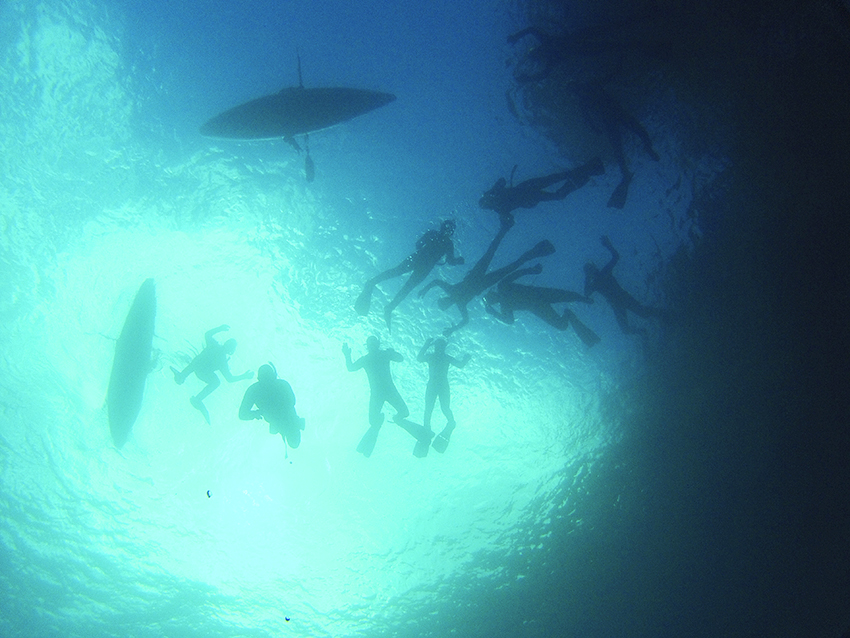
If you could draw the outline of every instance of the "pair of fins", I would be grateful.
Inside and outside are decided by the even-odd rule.
[[[395,422],[418,440],[412,454],[418,458],[424,458],[428,453],[429,447],[433,446],[437,452],[442,453],[446,451],[454,425],[448,425],[440,434],[435,437],[432,431],[427,429],[420,425],[406,419],[402,419]],[[361,439],[357,447],[357,452],[363,454],[366,458],[370,457],[374,449],[381,425],[370,427]]]

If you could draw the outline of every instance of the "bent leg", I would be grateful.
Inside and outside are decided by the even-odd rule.
[[[408,417],[410,413],[408,407],[395,387],[392,387],[385,398],[386,402],[396,409],[397,413],[394,418],[396,421],[404,419]]]
[[[215,372],[207,372],[203,373],[196,370],[196,375],[207,384],[205,388],[198,393],[195,398],[200,401],[202,401],[220,385],[220,381]]]

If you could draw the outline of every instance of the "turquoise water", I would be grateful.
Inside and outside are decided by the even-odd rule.
[[[392,15],[392,30],[366,8],[347,34],[329,36],[321,21],[353,21],[347,12],[316,14],[296,2],[270,14],[289,26],[256,18],[257,38],[220,40],[237,8],[224,6],[213,30],[214,7],[195,25],[179,2],[162,20],[129,3],[10,2],[0,5],[2,95],[0,99],[0,312],[3,355],[0,367],[0,633],[6,636],[250,636],[485,635],[491,616],[475,603],[483,594],[521,588],[553,531],[582,530],[582,508],[616,507],[618,494],[593,488],[594,467],[622,440],[622,415],[603,409],[606,399],[641,370],[642,342],[622,336],[601,299],[580,316],[604,338],[591,352],[571,333],[556,333],[531,316],[505,327],[472,303],[472,323],[450,341],[450,354],[472,353],[470,365],[450,375],[457,428],[447,452],[414,459],[409,435],[385,426],[371,459],[354,451],[368,423],[366,375],[346,373],[341,348],[348,341],[357,356],[372,333],[403,354],[394,376],[415,420],[421,420],[427,369],[414,360],[421,344],[457,318],[439,311],[433,298],[409,297],[398,309],[389,335],[380,312],[400,284],[392,280],[376,292],[370,317],[357,317],[351,307],[365,280],[411,253],[416,238],[447,216],[457,219],[456,247],[471,266],[499,226],[494,215],[476,208],[480,194],[519,162],[518,180],[565,165],[547,142],[512,118],[505,105],[504,35],[516,27],[506,7],[486,11],[471,31],[463,25],[479,8],[430,7],[431,15]],[[648,303],[664,303],[660,282],[666,262],[699,228],[686,214],[692,180],[711,178],[723,162],[701,158],[680,166],[675,133],[658,143],[663,162],[638,166],[628,210],[611,214],[603,206],[618,176],[610,172],[550,209],[523,213],[497,256],[495,266],[547,236],[559,248],[533,283],[581,289],[583,261],[607,259],[597,239],[607,233],[621,249],[620,282]],[[296,82],[291,32],[285,47],[271,37],[277,28],[301,29],[305,82],[348,84],[395,92],[396,103],[309,139],[318,174],[312,185],[304,182],[303,159],[284,143],[228,144],[199,138],[196,127],[223,108]],[[292,386],[307,425],[300,448],[288,451],[258,423],[238,421],[236,412],[247,383],[224,384],[206,401],[213,423],[207,425],[187,401],[201,386],[195,378],[177,387],[168,366],[183,367],[201,347],[204,331],[226,322],[239,345],[230,365],[236,374],[271,360]],[[138,286],[150,276],[157,285],[156,360],[130,441],[120,451],[112,445],[104,404],[115,341]],[[542,621],[511,611],[512,622],[530,631]],[[442,267],[440,275],[456,281],[466,267]],[[279,57],[258,59],[265,46]]]

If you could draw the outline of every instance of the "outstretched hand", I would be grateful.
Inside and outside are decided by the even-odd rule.
[[[345,356],[350,356],[351,352],[351,348],[349,346],[346,341],[346,343],[343,343],[342,347],[342,351]]]

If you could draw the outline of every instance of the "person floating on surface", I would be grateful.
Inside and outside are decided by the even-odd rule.
[[[384,403],[389,403],[397,412],[394,418],[395,422],[401,422],[409,416],[409,409],[394,384],[389,363],[403,361],[403,356],[391,348],[381,349],[378,337],[372,335],[366,341],[367,353],[353,362],[351,356],[351,348],[345,342],[342,349],[348,371],[352,372],[362,369],[366,372],[370,388],[369,415],[370,427],[359,443],[357,451],[368,457],[372,454],[384,418],[382,410]]]
[[[542,273],[542,267],[538,264],[533,267],[518,270],[501,280],[496,288],[489,291],[485,296],[486,310],[504,323],[511,324],[515,322],[514,311],[529,311],[556,329],[563,331],[572,326],[577,335],[589,348],[600,341],[599,336],[577,318],[567,307],[561,315],[555,311],[552,304],[579,302],[593,304],[593,299],[575,292],[559,289],[518,284],[514,281],[524,275]],[[494,305],[500,305],[500,311],[495,309]]]
[[[423,425],[427,430],[431,430],[430,421],[438,397],[442,411],[447,420],[445,428],[434,440],[432,444],[435,450],[441,453],[445,452],[456,424],[450,404],[450,390],[448,382],[448,370],[451,365],[463,369],[471,357],[468,353],[460,360],[445,353],[447,342],[443,339],[436,339],[430,338],[423,345],[417,356],[417,361],[429,364],[429,377],[426,389]],[[433,351],[428,351],[433,344]]]
[[[611,252],[611,259],[601,270],[591,263],[584,264],[585,284],[584,289],[585,295],[589,297],[595,292],[599,292],[606,300],[614,312],[618,325],[625,334],[646,334],[646,329],[631,327],[627,319],[627,311],[630,311],[642,318],[653,317],[663,318],[665,314],[664,310],[644,306],[622,288],[614,277],[612,272],[619,259],[619,254],[614,248],[607,236],[601,236],[601,244]]]
[[[200,380],[207,384],[198,394],[190,398],[190,402],[193,407],[202,413],[206,422],[210,423],[209,413],[202,401],[221,384],[216,372],[219,371],[229,383],[249,379],[254,375],[250,370],[240,375],[233,376],[229,368],[229,358],[235,351],[237,344],[236,340],[231,338],[221,345],[213,336],[218,333],[229,329],[229,325],[223,324],[205,333],[205,348],[182,371],[178,371],[175,367],[171,366],[175,382],[181,385],[190,374],[194,373]]]
[[[479,200],[479,206],[483,209],[495,211],[501,219],[512,218],[512,211],[521,208],[531,209],[541,202],[561,200],[565,199],[569,194],[587,184],[591,176],[604,174],[604,167],[600,158],[596,158],[583,165],[568,171],[564,171],[541,177],[526,180],[514,186],[501,177]],[[556,190],[551,192],[544,189],[560,182],[564,183]]]
[[[305,426],[305,420],[297,415],[295,408],[296,399],[290,384],[283,379],[278,378],[276,368],[270,363],[259,366],[257,373],[257,381],[246,390],[238,414],[240,420],[265,419],[269,424],[269,434],[280,434],[286,445],[294,449],[300,445],[301,433]]]
[[[485,253],[467,274],[462,281],[456,284],[450,284],[439,279],[433,280],[420,290],[419,297],[423,296],[433,287],[438,286],[448,295],[438,300],[438,305],[443,310],[448,310],[452,305],[456,305],[461,314],[461,321],[445,329],[442,334],[447,337],[470,322],[467,306],[474,298],[493,286],[501,279],[518,268],[527,261],[551,254],[556,250],[548,240],[541,241],[513,262],[501,268],[488,273],[487,269],[500,243],[514,223],[513,217],[501,217],[501,224],[499,230]]]
[[[391,323],[391,313],[412,290],[424,280],[441,259],[445,258],[445,263],[452,265],[464,264],[464,258],[455,255],[452,237],[456,226],[454,220],[445,220],[438,231],[430,230],[417,240],[415,252],[396,266],[377,275],[366,282],[363,290],[355,302],[355,310],[360,315],[368,315],[372,291],[378,283],[411,272],[410,276],[405,283],[385,309],[385,318],[389,330]]]

